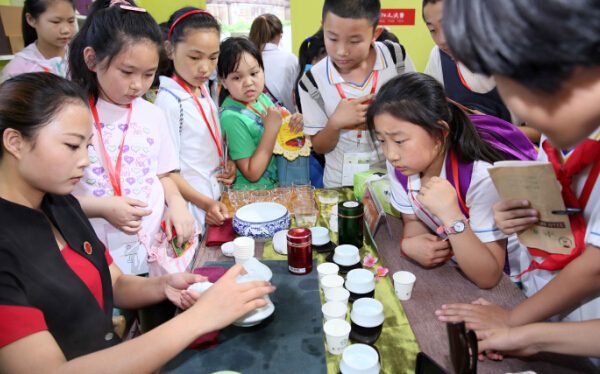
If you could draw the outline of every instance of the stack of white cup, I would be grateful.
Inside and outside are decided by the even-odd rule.
[[[234,253],[235,263],[238,264],[244,265],[249,259],[254,257],[255,251],[255,242],[253,238],[247,237],[238,237],[233,241],[234,249]]]

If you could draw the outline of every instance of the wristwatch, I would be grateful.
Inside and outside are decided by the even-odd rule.
[[[465,231],[469,224],[469,222],[464,215],[462,220],[460,220],[454,221],[450,227],[440,226],[437,231],[439,234],[443,230],[446,234],[447,235],[460,233]]]

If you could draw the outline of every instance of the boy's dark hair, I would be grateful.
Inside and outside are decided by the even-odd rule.
[[[174,49],[178,43],[185,40],[191,31],[200,29],[205,30],[213,30],[220,34],[221,30],[219,23],[212,15],[204,13],[194,13],[183,18],[176,24],[171,33],[170,42]],[[169,32],[174,22],[186,13],[201,9],[193,7],[185,7],[178,10],[172,14],[168,21],[159,25],[164,35],[164,39],[167,40]],[[165,67],[160,73],[160,75],[171,76],[174,72],[173,60],[167,59],[166,54],[162,60],[161,66]]]
[[[39,16],[47,10],[48,5],[54,2],[60,1],[64,1],[69,3],[75,11],[75,4],[74,0],[25,0],[22,13],[22,31],[24,42],[24,46],[28,46],[30,44],[35,42],[38,38],[36,30],[31,26],[27,23],[26,14],[29,13],[34,19],[38,19]]]
[[[135,43],[148,42],[155,44],[159,57],[163,49],[163,38],[160,28],[149,13],[122,9],[120,3],[110,6],[110,0],[96,0],[92,5],[85,22],[70,44],[69,61],[69,67],[72,81],[76,83],[86,91],[93,95],[95,101],[97,101],[100,88],[98,84],[96,73],[88,69],[83,53],[86,47],[91,47],[95,50],[96,59],[95,64],[100,68],[107,68],[115,57],[127,47]],[[128,0],[131,6],[137,6],[133,0]]]
[[[220,46],[220,53],[217,68],[218,77],[222,80],[227,78],[228,75],[236,71],[239,65],[241,59],[244,52],[247,52],[256,59],[261,69],[264,71],[264,66],[260,51],[258,49],[252,41],[244,37],[230,37],[222,42]],[[222,87],[219,96],[219,104],[220,106],[229,94],[228,90]]]
[[[43,72],[27,73],[18,75],[4,82],[0,87],[0,136],[8,127],[20,132],[23,137],[35,145],[36,136],[40,129],[52,121],[64,106],[68,104],[76,104],[88,108],[87,95],[75,84],[55,74]],[[0,159],[2,158],[4,146],[0,146]]]
[[[307,64],[311,64],[313,60],[327,53],[326,50],[324,40],[324,35],[322,26],[315,34],[305,39],[302,43],[300,47],[298,56],[300,69],[294,85],[294,89],[296,92],[296,103],[301,114],[302,112],[298,89],[298,84],[304,73]]]
[[[262,52],[267,43],[283,33],[283,26],[279,18],[275,15],[266,13],[256,17],[252,23],[249,34],[249,38],[256,46]]]
[[[322,20],[325,21],[326,15],[330,12],[341,18],[360,19],[367,19],[370,25],[374,28],[378,25],[380,19],[381,9],[381,5],[380,0],[325,0],[322,12]]]
[[[600,0],[494,0],[445,0],[444,9],[444,32],[447,43],[454,57],[462,62],[472,70],[488,75],[499,74],[514,80],[527,87],[553,93],[557,91],[565,80],[569,78],[576,67],[595,67],[600,65]]]
[[[368,131],[373,139],[375,130],[374,117],[386,113],[394,117],[411,123],[421,127],[432,136],[441,140],[445,150],[452,148],[458,157],[466,162],[471,162],[479,160],[491,163],[504,159],[500,153],[490,144],[481,139],[471,120],[463,110],[446,99],[444,88],[437,80],[428,75],[414,72],[416,73],[406,73],[390,80],[382,87],[368,109],[366,119]],[[444,141],[443,131],[448,130],[440,121],[447,122],[449,129],[449,133]]]

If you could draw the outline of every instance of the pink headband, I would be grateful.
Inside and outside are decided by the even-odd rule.
[[[109,7],[110,6],[120,4],[120,8],[122,9],[134,11],[143,12],[147,12],[146,9],[139,7],[135,7],[131,5],[132,4],[124,0],[111,0]]]
[[[170,40],[172,32],[175,26],[184,18],[190,15],[195,14],[206,14],[214,18],[214,16],[210,13],[206,11],[202,10],[195,10],[184,14],[177,19],[171,26],[169,31],[167,40]],[[122,1],[124,0],[119,0]]]

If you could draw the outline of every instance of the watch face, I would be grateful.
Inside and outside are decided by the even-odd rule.
[[[458,221],[454,223],[452,227],[457,232],[463,232],[465,230],[465,226],[464,222],[460,221]]]

